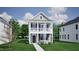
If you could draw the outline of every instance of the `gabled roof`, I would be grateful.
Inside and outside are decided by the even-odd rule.
[[[49,16],[47,16],[42,12],[40,12],[34,16],[33,19],[30,19],[36,21],[34,20],[37,16],[41,15],[49,21],[50,21],[52,20],[47,17]]]
[[[60,26],[64,26],[68,25],[79,22],[79,17],[76,17],[76,18],[70,21],[69,21],[66,23]]]
[[[10,26],[9,22],[8,22],[4,19],[1,17],[0,18],[0,22],[4,22],[3,23],[8,25],[9,26]]]

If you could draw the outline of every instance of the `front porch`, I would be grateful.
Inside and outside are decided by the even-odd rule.
[[[52,36],[54,35],[50,34],[36,34],[32,33],[31,35],[30,33],[29,43],[31,44],[32,43],[36,43],[40,44],[41,43],[48,44],[50,41],[52,44],[53,40],[53,37]]]

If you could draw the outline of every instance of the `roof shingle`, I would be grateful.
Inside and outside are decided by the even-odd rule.
[[[76,18],[70,21],[69,21],[66,23],[61,26],[64,26],[68,25],[79,22],[79,17],[76,17]]]

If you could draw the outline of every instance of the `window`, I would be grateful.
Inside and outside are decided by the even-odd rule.
[[[37,23],[31,23],[31,28],[37,28]]]
[[[78,34],[76,34],[76,40],[78,40]]]
[[[39,25],[39,28],[43,28],[44,26],[43,22],[42,24],[41,22]]]
[[[63,36],[62,34],[62,38],[63,40]]]
[[[31,23],[31,28],[33,28],[33,23]]]
[[[42,19],[42,16],[40,16],[40,19]]]
[[[44,38],[44,34],[39,34],[40,38],[40,40],[43,40]]]
[[[64,32],[64,27],[63,30]]]
[[[5,24],[4,24],[4,28],[7,28],[8,30],[9,26]]]
[[[4,24],[4,28],[7,28],[7,26],[8,25]]]
[[[78,24],[76,24],[76,31],[78,28]]]
[[[47,22],[46,27],[49,28],[50,26],[49,22],[48,24]]]
[[[49,34],[46,34],[46,40],[50,39],[49,38]]]
[[[66,33],[65,35],[65,40],[66,38]]]
[[[69,38],[69,33],[68,35],[68,40]]]

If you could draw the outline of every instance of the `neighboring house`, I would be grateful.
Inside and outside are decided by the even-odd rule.
[[[50,42],[53,42],[53,23],[52,22],[44,13],[40,12],[36,15],[35,16],[33,19],[30,19],[29,24],[29,44],[34,43],[40,43],[38,44],[42,43],[45,43],[46,44]]]
[[[0,18],[0,44],[2,44],[7,43],[11,41],[11,35],[12,37],[11,32],[12,30],[10,24],[10,20],[9,22],[4,19],[1,17]]]
[[[60,27],[60,41],[64,41],[73,42],[79,42],[79,17],[75,18],[75,19],[70,21],[66,23]]]

